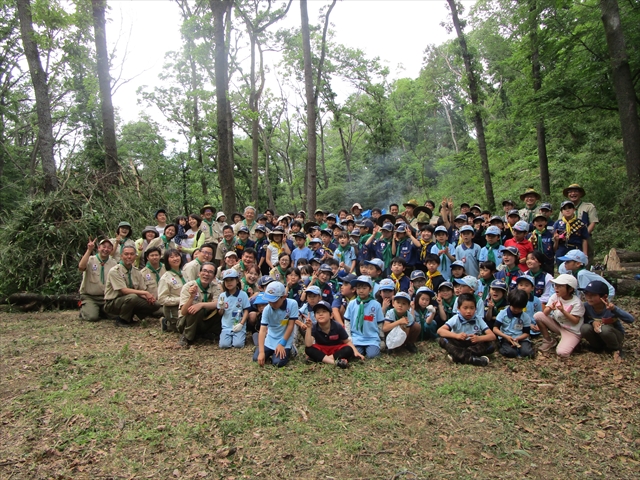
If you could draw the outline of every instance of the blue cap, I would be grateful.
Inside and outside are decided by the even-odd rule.
[[[322,264],[319,268],[319,272],[324,272],[333,273],[333,271],[330,265],[326,264]]]
[[[471,288],[475,291],[477,290],[478,286],[478,280],[477,278],[470,275],[468,275],[462,278],[456,279],[455,278],[455,282],[461,284],[465,285]]]
[[[326,216],[327,221],[329,219],[337,220],[337,218],[336,214],[332,213],[331,213]]]
[[[588,257],[580,250],[575,249],[569,251],[563,256],[557,259],[564,262],[567,261],[576,261],[581,263],[584,265],[588,265]]]
[[[435,297],[436,295],[436,293],[432,290],[425,286],[421,287],[416,291],[416,296],[421,293],[426,293],[430,295],[431,297]]]
[[[350,234],[350,236],[358,236],[359,238],[360,234],[360,230],[357,228],[355,228]]]
[[[305,291],[306,293],[310,293],[321,296],[322,294],[322,293],[319,287],[314,285],[306,288]]]
[[[463,225],[459,230],[460,233],[468,231],[473,233],[475,232],[472,226],[470,225]]]
[[[425,279],[426,279],[426,277],[423,271],[419,270],[415,270],[411,273],[410,278],[410,280],[413,281],[420,278]]]
[[[507,216],[518,216],[516,217],[521,218],[518,210],[517,209],[513,209],[509,211]]]
[[[389,279],[384,279],[379,282],[379,290],[395,290],[395,283],[393,280]]]
[[[358,277],[353,281],[352,282],[352,286],[356,286],[359,284],[364,284],[368,285],[371,289],[373,287],[371,277],[366,275],[361,275]]]
[[[522,232],[528,232],[529,230],[529,226],[528,222],[524,221],[518,221],[513,227],[513,229]]]
[[[466,270],[464,262],[457,260],[458,261],[454,261],[451,265],[451,268],[456,267],[460,267]]]
[[[609,294],[609,288],[605,282],[596,280],[591,282],[584,288],[579,288],[579,290],[589,293],[593,293],[604,296]]]
[[[346,275],[341,279],[343,284],[346,283],[352,284],[350,283],[358,278],[357,277],[355,274],[351,274],[351,273]]]
[[[502,251],[504,256],[505,253],[509,253],[517,257],[521,256],[520,255],[518,248],[513,246],[507,246],[509,247],[504,247]]]
[[[457,221],[462,221],[467,222],[468,220],[468,218],[466,214],[461,214],[457,216],[456,216],[454,220],[454,222]]]
[[[434,234],[439,232],[443,232],[448,234],[449,233],[446,227],[442,226],[437,226],[434,232]]]
[[[393,224],[389,222],[385,222],[381,228],[383,230],[389,231],[393,231],[394,227],[394,225]]]
[[[495,215],[490,218],[490,223],[495,222],[493,221],[498,221],[504,224],[504,219],[501,217],[497,215]]]
[[[324,234],[332,237],[333,236],[333,232],[332,229],[328,228],[324,228],[326,229],[321,230],[321,235]]]
[[[568,200],[567,200],[562,202],[560,208],[561,210],[565,208],[566,206],[570,206],[574,208],[575,208],[575,205],[572,201]]]
[[[260,292],[254,299],[252,303],[255,305],[261,305],[268,304],[268,301],[265,299],[264,294],[265,293]]]
[[[395,231],[399,233],[406,233],[406,225],[404,224],[400,224],[395,227]]]
[[[222,276],[223,280],[225,280],[231,278],[239,278],[238,272],[234,269],[230,268],[231,269],[224,270]]]
[[[411,302],[411,298],[409,294],[405,292],[401,291],[397,293],[396,293],[393,298],[394,300],[399,299],[403,299],[410,303]]]
[[[501,232],[499,228],[495,226],[491,226],[486,229],[485,235],[495,235],[500,236],[501,234]]]
[[[241,226],[238,230],[238,233],[245,233],[249,234],[250,232],[249,228],[245,226]]]
[[[300,231],[299,232],[295,232],[293,235],[294,238],[301,238],[306,239],[306,236],[304,232]]]
[[[371,230],[374,228],[374,225],[372,221],[370,220],[366,220],[363,222],[363,226],[368,229]]]
[[[271,282],[266,288],[264,292],[264,298],[269,302],[277,302],[280,298],[284,296],[285,292],[285,287],[282,283],[278,282]]]
[[[314,306],[313,306],[312,310],[314,313],[319,309],[323,309],[328,311],[329,312],[333,311],[332,310],[331,307],[328,302],[324,301],[320,301]]]
[[[447,281],[448,282],[444,282],[439,285],[438,290],[439,290],[446,287],[447,288],[453,290],[453,285],[452,283]]]
[[[376,258],[373,259],[364,261],[364,264],[368,265],[372,265],[382,271],[384,270],[384,264],[383,260]]]
[[[516,284],[521,282],[519,281],[525,280],[531,283],[531,285],[535,287],[535,282],[534,278],[529,275],[522,275],[516,279]]]
[[[309,241],[309,244],[316,243],[322,244],[322,241],[318,238],[314,238]]]
[[[500,289],[506,291],[504,292],[508,291],[506,284],[503,280],[495,280],[491,282],[490,287],[491,288]]]
[[[540,210],[547,210],[552,211],[552,207],[551,203],[542,203],[540,206]]]
[[[257,285],[263,287],[274,281],[274,278],[268,275],[264,275],[258,279]]]
[[[266,233],[266,227],[263,225],[259,224],[255,226],[255,231],[260,231]]]

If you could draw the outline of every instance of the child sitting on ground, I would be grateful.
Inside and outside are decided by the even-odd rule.
[[[447,282],[443,282],[438,289],[436,300],[438,305],[438,323],[443,325],[454,314],[453,309],[457,299],[455,295],[453,283]]]
[[[490,363],[487,355],[494,351],[493,342],[496,338],[494,333],[490,330],[484,321],[476,316],[476,303],[475,298],[472,294],[464,293],[458,299],[459,311],[446,322],[437,332],[440,337],[439,342],[440,346],[447,351],[451,360],[456,363],[461,363],[479,366],[486,366]]]
[[[350,325],[350,330],[353,343],[358,351],[369,359],[374,358],[380,355],[380,338],[378,324],[384,322],[384,316],[381,306],[374,298],[372,294],[372,287],[371,278],[367,276],[360,276],[352,282],[356,289],[357,299],[348,304],[345,314],[345,319]]]
[[[615,362],[620,362],[622,358],[622,348],[625,332],[621,322],[631,323],[635,320],[633,316],[611,303],[608,296],[608,286],[603,282],[596,280],[581,289],[586,299],[585,308],[585,321],[580,330],[582,336],[597,353],[603,350],[612,354]]]
[[[499,271],[495,274],[496,279],[503,280],[509,290],[515,289],[517,279],[523,272],[519,267],[519,250],[513,246],[503,248],[503,269]]]
[[[219,348],[223,349],[232,348],[243,348],[245,344],[246,332],[246,326],[248,318],[250,305],[249,299],[246,293],[239,288],[240,284],[238,272],[232,269],[228,269],[223,274],[223,291],[219,296],[217,306],[218,311],[222,316],[221,322],[222,326],[219,343]]]
[[[478,294],[484,302],[488,298],[489,294],[489,289],[491,284],[495,279],[496,267],[494,262],[489,260],[480,262],[479,267],[480,274],[479,277]]]
[[[529,336],[530,332],[531,318],[525,310],[528,302],[528,294],[523,290],[513,290],[508,294],[509,306],[499,313],[492,330],[498,337],[500,345],[499,353],[508,358],[525,357],[533,357],[534,351]]]
[[[405,342],[391,351],[395,351],[402,346],[408,351],[413,354],[418,352],[415,342],[419,336],[421,331],[420,324],[416,322],[414,317],[410,310],[411,298],[407,292],[399,292],[395,294],[393,301],[393,309],[387,310],[382,329],[386,335],[397,326],[403,329],[406,334]]]
[[[349,364],[349,360],[355,357],[360,359],[364,358],[349,339],[349,337],[343,326],[331,318],[331,308],[327,302],[319,302],[313,308],[316,320],[315,324],[312,323],[310,317],[306,317],[305,344],[305,353],[311,361],[321,363],[334,364],[343,369],[348,368]]]
[[[543,311],[536,313],[534,317],[543,337],[543,343],[538,349],[542,352],[547,352],[557,345],[556,352],[559,357],[569,357],[581,339],[580,333],[584,320],[585,307],[576,294],[577,288],[577,281],[573,276],[566,274],[561,274],[554,280],[555,292],[550,298]],[[560,335],[561,339],[559,344],[550,337],[549,330]]]
[[[439,270],[440,260],[440,256],[433,254],[427,254],[425,259],[426,271],[425,273],[426,277],[426,281],[425,286],[435,292],[437,292],[441,284],[446,281]]]
[[[590,282],[597,281],[604,283],[608,289],[608,298],[611,299],[615,296],[615,290],[613,286],[602,277],[599,275],[586,269],[586,265],[588,264],[588,257],[581,250],[571,250],[564,256],[557,259],[563,261],[566,272],[572,274],[577,280],[579,290],[584,289]]]
[[[460,279],[466,276],[466,272],[464,263],[459,260],[455,260],[451,265],[451,276],[450,280],[453,284],[456,279]]]
[[[426,287],[420,287],[417,291],[413,303],[412,312],[416,321],[421,327],[419,339],[420,341],[424,341],[438,338],[437,331],[440,325],[437,324],[436,319],[436,307],[431,304],[436,295],[433,291]]]
[[[508,306],[507,296],[508,290],[503,280],[494,280],[491,284],[489,290],[489,297],[485,300],[484,317],[485,321],[490,328],[493,329],[498,314]]]

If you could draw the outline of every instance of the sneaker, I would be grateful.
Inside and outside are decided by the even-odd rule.
[[[539,351],[543,352],[547,352],[549,351],[557,345],[557,341],[554,339],[546,340],[548,339],[544,339],[539,347]]]
[[[181,335],[179,339],[179,340],[178,344],[181,348],[186,349],[190,348],[191,342],[183,335]]]
[[[480,356],[482,357],[471,357],[470,364],[476,366],[486,366],[490,364],[488,357],[484,356]]]
[[[116,326],[121,327],[132,327],[132,325],[131,323],[126,321],[120,317],[115,318],[115,322]]]
[[[342,369],[347,369],[349,366],[348,360],[344,358],[340,358],[336,363],[337,366]]]
[[[418,352],[418,350],[415,344],[407,344],[404,346],[406,350],[412,354],[417,354]]]
[[[161,320],[161,326],[162,332],[167,332],[168,330],[167,321],[165,317],[162,317]]]

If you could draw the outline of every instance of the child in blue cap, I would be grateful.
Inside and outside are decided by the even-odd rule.
[[[594,281],[599,281],[605,284],[608,289],[608,298],[611,299],[615,296],[615,290],[613,286],[602,277],[599,275],[586,269],[588,262],[588,258],[586,254],[579,250],[572,250],[567,252],[564,256],[558,258],[558,260],[564,262],[564,269],[578,280],[578,289],[583,289],[590,283]]]
[[[459,261],[463,263],[466,273],[477,278],[479,274],[479,258],[481,247],[473,242],[473,238],[475,233],[473,227],[469,225],[465,225],[460,228],[460,235],[461,241],[456,248],[455,253],[456,261]]]
[[[406,333],[406,338],[403,344],[393,349],[394,352],[398,348],[403,347],[412,354],[418,353],[415,343],[419,336],[421,331],[420,323],[417,323],[413,314],[410,310],[411,302],[411,298],[409,294],[405,292],[397,292],[394,297],[393,302],[393,308],[387,311],[385,317],[382,329],[385,334],[390,333],[394,328],[399,326]]]
[[[246,332],[246,327],[249,313],[250,303],[248,295],[240,289],[240,284],[238,272],[232,269],[228,269],[223,272],[223,292],[219,295],[217,306],[218,311],[222,316],[221,322],[222,328],[219,343],[219,348],[223,349],[232,348],[243,348],[245,344]]]
[[[527,311],[528,295],[524,290],[513,290],[508,294],[509,306],[498,314],[493,329],[494,334],[498,337],[500,346],[499,353],[508,358],[525,357],[534,357],[534,350],[530,340],[531,323],[532,319]]]
[[[349,322],[352,340],[358,352],[370,359],[380,355],[380,338],[378,325],[384,321],[384,315],[380,303],[374,299],[372,292],[373,288],[371,278],[367,276],[360,276],[352,282],[356,289],[357,299],[349,303],[345,312],[345,321]]]

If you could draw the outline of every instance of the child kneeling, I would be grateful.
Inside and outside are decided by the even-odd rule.
[[[513,290],[508,294],[509,307],[499,312],[495,322],[493,332],[498,336],[500,344],[499,353],[508,358],[525,357],[534,357],[534,351],[530,339],[531,318],[525,311],[530,296],[523,290]]]
[[[451,360],[456,363],[471,364],[477,366],[485,366],[489,364],[489,359],[485,356],[493,352],[495,348],[493,342],[496,338],[494,334],[480,317],[476,315],[476,300],[473,294],[465,293],[458,297],[458,313],[447,321],[437,332],[440,337],[439,345],[447,351]]]
[[[305,352],[311,361],[321,363],[334,364],[343,369],[348,368],[350,359],[354,357],[364,359],[363,355],[359,353],[351,341],[344,327],[331,318],[331,307],[327,302],[321,301],[312,308],[317,323],[313,324],[310,317],[306,317],[305,348]]]

